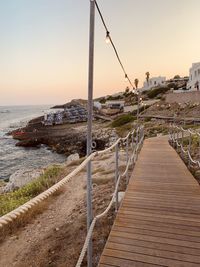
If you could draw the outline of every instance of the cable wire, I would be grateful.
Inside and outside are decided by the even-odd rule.
[[[134,88],[134,86],[129,77],[130,76],[128,76],[123,64],[122,63],[121,58],[120,60],[119,54],[113,41],[110,35],[110,31],[109,31],[104,19],[101,11],[96,0],[94,0],[95,4],[96,7],[102,22],[104,27],[106,31],[106,35],[108,39],[109,38],[111,44],[114,50],[115,54],[122,69],[124,73],[125,77],[128,81],[132,88]]]

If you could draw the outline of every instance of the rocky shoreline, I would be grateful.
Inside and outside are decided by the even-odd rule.
[[[80,157],[86,156],[86,143],[87,125],[85,122],[81,123],[46,126],[42,124],[42,117],[39,117],[30,121],[26,127],[19,129],[15,130],[10,133],[14,139],[18,140],[16,146],[31,147],[39,147],[43,144],[48,146],[51,150],[61,154],[65,154],[67,157],[72,154],[78,153]],[[108,123],[104,123],[100,121],[95,121],[93,124],[93,140],[95,143],[95,149],[99,150],[103,149],[112,143],[117,137],[115,130],[108,127]]]
[[[86,122],[71,124],[67,123],[60,125],[45,126],[42,122],[44,117],[39,117],[29,121],[26,127],[15,130],[7,134],[17,140],[16,146],[39,148],[43,145],[48,146],[51,151],[61,154],[64,154],[66,157],[66,163],[76,160],[86,155],[86,148],[87,126]],[[100,150],[104,149],[112,144],[118,137],[115,129],[109,127],[109,122],[106,123],[100,120],[93,122],[93,134],[94,150]],[[0,188],[0,193],[9,192],[21,187],[26,184],[38,177],[44,170],[47,167],[33,170],[25,169],[17,171],[11,175],[8,182],[1,185]]]

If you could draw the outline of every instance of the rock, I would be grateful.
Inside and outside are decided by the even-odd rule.
[[[79,160],[79,158],[80,158],[78,153],[74,153],[76,154],[71,154],[71,155],[67,157],[67,163],[69,163],[73,161]]]
[[[15,173],[10,176],[9,181],[3,189],[4,192],[9,192],[21,187],[25,185],[33,180],[37,178],[41,175],[43,174],[43,170],[37,169],[39,170],[27,169],[22,169],[15,172]]]
[[[18,238],[18,236],[12,236],[11,235],[10,240],[17,240]]]
[[[16,146],[29,147],[40,147],[41,143],[41,142],[40,140],[36,138],[36,139],[25,140],[19,141],[16,145]]]

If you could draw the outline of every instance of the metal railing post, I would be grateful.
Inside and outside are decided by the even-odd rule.
[[[115,148],[115,187],[116,185],[118,180],[119,174],[119,150],[118,143]],[[118,207],[118,190],[117,190],[115,202],[115,210],[117,213]]]
[[[129,156],[129,137],[127,137],[126,142],[126,163],[128,166]],[[129,175],[127,170],[126,177],[126,184],[128,184],[128,183],[129,178],[128,180],[129,176],[128,178]]]
[[[177,129],[177,151],[179,151],[179,144],[178,146],[179,142],[179,129]]]
[[[175,144],[176,146],[177,134],[177,129],[175,127]]]
[[[140,132],[139,134],[140,129],[138,126],[137,130],[138,136],[136,146],[136,150],[137,148],[136,153],[136,161],[138,158],[138,146],[139,142],[140,138],[139,140],[140,136]]]
[[[141,138],[141,132],[142,134],[141,129],[139,126],[139,137],[138,144],[140,142]]]
[[[184,131],[182,130],[181,143],[181,155],[183,159],[184,157],[184,153],[182,149],[184,144],[183,142],[184,136]]]
[[[137,108],[137,129],[139,125],[139,120],[140,106],[140,91],[138,91],[138,97],[137,101],[138,99]]]
[[[192,137],[190,132],[189,137],[189,143],[188,150],[190,156],[191,154],[191,137]],[[190,158],[188,155],[188,164],[190,167]]]
[[[132,149],[134,149],[134,133],[132,133],[131,137]]]
[[[199,138],[199,161],[200,159],[200,136],[198,134]]]

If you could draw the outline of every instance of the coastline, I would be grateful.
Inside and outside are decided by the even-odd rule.
[[[37,117],[43,113],[49,106],[43,106],[40,105],[36,106],[12,106],[0,107],[0,114],[1,112],[0,120],[0,162],[1,160],[0,169],[0,181],[4,180],[8,181],[9,177],[17,171],[21,169],[29,169],[42,168],[54,163],[63,163],[66,159],[65,155],[60,155],[56,153],[52,153],[49,147],[45,145],[41,145],[39,149],[34,148],[18,147],[16,146],[17,140],[13,139],[12,136],[7,134],[13,131],[18,128],[19,129],[26,126],[29,121]]]

